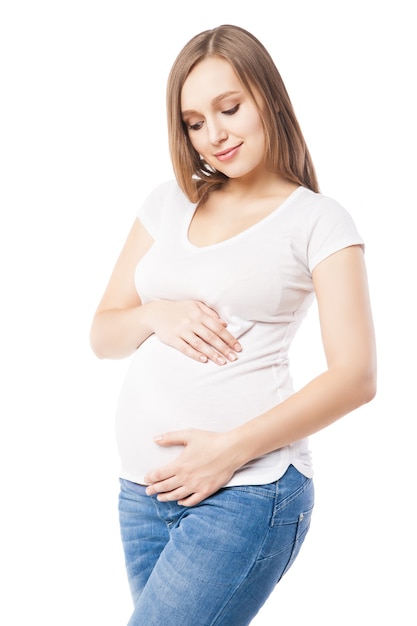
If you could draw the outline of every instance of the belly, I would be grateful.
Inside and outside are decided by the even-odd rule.
[[[266,411],[280,402],[284,397],[291,394],[291,382],[286,365],[269,358],[261,359],[248,348],[235,362],[222,366],[195,361],[159,341],[155,336],[151,336],[139,349],[133,357],[119,396],[116,420],[116,436],[125,477],[141,482],[137,477],[156,467],[165,464],[177,456],[179,451],[178,447],[162,448],[153,442],[154,436],[161,433],[189,428],[195,428],[220,432],[231,429]]]

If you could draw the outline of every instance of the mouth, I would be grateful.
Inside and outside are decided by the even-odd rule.
[[[218,160],[222,161],[226,161],[232,159],[236,154],[241,146],[243,142],[242,143],[238,145],[228,149],[222,151],[217,153],[214,155]]]

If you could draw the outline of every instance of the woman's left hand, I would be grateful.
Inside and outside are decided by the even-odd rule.
[[[158,501],[177,501],[179,505],[194,506],[224,486],[231,478],[239,466],[237,460],[234,461],[232,452],[233,444],[231,434],[193,429],[188,429],[164,434],[155,438],[155,442],[162,446],[182,445],[183,449],[176,460],[162,467],[150,472],[145,478],[148,495],[158,494]]]

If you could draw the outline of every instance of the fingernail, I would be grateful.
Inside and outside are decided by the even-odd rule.
[[[241,345],[238,343],[237,342],[234,346],[234,349],[239,352],[240,351],[242,350]]]
[[[219,365],[224,365],[226,363],[226,359],[224,357],[218,356],[216,360]]]
[[[233,353],[230,353],[228,356],[230,361],[234,361],[237,360],[237,356]]]

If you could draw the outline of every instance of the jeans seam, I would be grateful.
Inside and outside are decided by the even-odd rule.
[[[233,593],[231,593],[227,600],[214,618],[214,619],[209,626],[215,626],[219,623],[218,620],[222,618],[222,615],[234,597],[240,590],[241,588],[246,582],[251,573],[260,560],[259,556],[264,545],[268,535],[270,531],[269,527],[265,532],[264,537],[262,543],[259,547],[256,556],[253,561],[245,576],[238,585],[234,588]]]
[[[271,521],[271,526],[274,526],[276,517],[282,510],[296,498],[304,492],[310,485],[312,481],[312,478],[307,478],[303,483],[298,489],[288,496],[281,502],[274,507],[274,509]],[[279,494],[279,484],[278,487],[277,498]]]
[[[264,490],[262,490],[262,485],[259,486],[259,490],[257,485],[249,486],[239,485],[235,486],[222,488],[223,491],[229,490],[233,490],[237,492],[242,492],[247,493],[261,497],[269,498],[273,499],[276,498],[276,492],[267,492]]]

